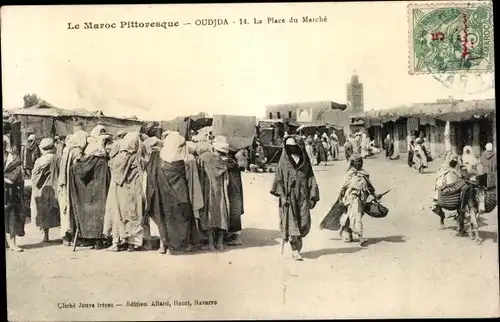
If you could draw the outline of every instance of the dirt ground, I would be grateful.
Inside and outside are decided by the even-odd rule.
[[[432,163],[428,174],[418,174],[402,161],[389,161],[379,158],[366,160],[365,165],[378,191],[393,189],[382,200],[390,210],[388,217],[383,219],[364,218],[365,234],[369,241],[367,249],[359,248],[357,244],[343,244],[336,232],[318,230],[318,225],[335,199],[347,168],[345,160],[326,166],[314,167],[320,190],[321,200],[312,212],[313,228],[304,242],[304,262],[293,262],[288,246],[283,257],[279,254],[277,200],[269,194],[273,174],[244,174],[245,213],[243,219],[242,246],[229,248],[225,252],[177,256],[161,255],[153,251],[137,253],[112,253],[81,248],[74,252],[56,242],[46,245],[39,244],[37,231],[30,225],[19,244],[27,250],[23,253],[6,252],[9,320],[80,320],[137,320],[322,318],[443,317],[498,317],[500,312],[497,225],[497,212],[486,214],[480,232],[485,241],[480,246],[468,238],[455,237],[455,222],[448,219],[446,230],[439,230],[439,219],[429,209],[433,183],[439,160]],[[127,301],[147,302],[148,307],[127,307]],[[150,306],[154,300],[169,302],[170,306]],[[217,301],[216,305],[195,305],[195,301]],[[74,303],[77,308],[57,308],[60,303]],[[191,306],[175,306],[173,301],[190,301]],[[96,308],[78,308],[79,303],[95,304]],[[112,303],[112,308],[97,307],[98,303]],[[50,235],[55,239],[60,233],[55,229]]]

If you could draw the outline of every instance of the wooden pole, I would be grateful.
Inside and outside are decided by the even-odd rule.
[[[445,152],[450,152],[452,151],[451,140],[451,126],[450,121],[446,121],[444,132],[444,148]]]

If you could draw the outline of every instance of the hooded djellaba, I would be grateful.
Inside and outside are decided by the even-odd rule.
[[[201,247],[203,238],[200,228],[200,212],[204,206],[203,194],[199,176],[197,161],[195,156],[196,152],[196,143],[189,141],[186,144],[187,152],[185,158],[186,175],[188,186],[188,192],[190,204],[190,208],[186,209],[189,213],[189,218],[191,218],[190,227],[188,230],[189,249],[193,246]]]
[[[111,171],[111,177],[106,204],[104,227],[103,232],[104,236],[112,236],[113,244],[106,250],[116,252],[122,250],[122,246],[126,246],[128,251],[133,252],[142,248],[144,235],[143,222],[144,203],[143,178],[146,162],[142,157],[139,150],[140,146],[140,140],[139,133],[135,132],[131,132],[126,134],[124,138],[116,142],[117,144],[117,153],[113,155],[108,163]]]
[[[40,141],[41,157],[36,160],[32,172],[31,217],[32,222],[43,232],[43,237],[42,242],[49,242],[49,229],[55,228],[60,226],[60,213],[56,190],[57,190],[58,174],[57,158],[55,152],[54,141],[50,138],[45,138]]]
[[[76,224],[70,202],[70,184],[71,166],[77,162],[83,157],[83,153],[87,143],[88,134],[77,125],[75,132],[66,138],[66,144],[63,150],[59,166],[58,185],[58,200],[60,209],[61,227],[60,232],[64,245],[69,246],[76,231]]]
[[[200,214],[201,229],[205,229],[205,233],[208,239],[208,250],[212,251],[216,249],[220,250],[224,250],[224,238],[230,227],[231,210],[230,205],[231,201],[229,193],[230,175],[228,170],[229,156],[229,145],[226,137],[218,136],[214,138],[213,151],[207,151],[198,156],[199,165],[203,170],[200,176],[200,180],[204,194],[204,207]]]
[[[100,249],[104,248],[104,242],[103,230],[105,210],[107,196],[110,183],[110,171],[107,162],[107,156],[105,148],[106,141],[109,137],[107,133],[107,129],[102,125],[97,125],[91,132],[87,140],[87,145],[84,151],[84,154],[80,161],[71,167],[70,184],[70,198],[72,210],[80,231],[79,238],[92,241],[92,248],[96,249]]]
[[[302,260],[300,253],[303,244],[302,239],[308,235],[311,225],[311,221],[310,210],[314,208],[317,202],[320,200],[318,187],[311,164],[306,152],[303,140],[300,136],[292,135],[286,139],[283,151],[277,167],[275,177],[271,189],[271,194],[279,198],[280,231],[282,236],[282,242],[290,242],[294,260]]]
[[[192,219],[189,210],[190,204],[185,164],[187,152],[185,139],[177,132],[171,132],[166,137],[158,156],[154,151],[151,157],[147,168],[148,174],[147,201],[147,213],[153,220],[158,227],[161,242],[159,252],[165,254],[174,255],[185,251],[189,251],[189,231]]]

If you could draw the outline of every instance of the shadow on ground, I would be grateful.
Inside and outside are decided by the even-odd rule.
[[[241,231],[241,237],[243,244],[234,248],[243,249],[248,248],[259,247],[274,246],[279,244],[279,242],[275,240],[280,238],[280,233],[276,230],[270,230],[254,228],[246,228]]]
[[[495,243],[498,243],[498,235],[496,232],[486,231],[479,231],[479,237],[485,240],[491,240]]]
[[[360,247],[349,247],[345,248],[330,248],[312,251],[301,253],[302,257],[308,259],[318,259],[319,257],[331,255],[344,254],[348,254],[355,253],[359,251],[364,250],[364,248]]]
[[[367,242],[365,243],[368,245],[372,245],[377,244],[381,242],[396,243],[402,243],[406,242],[406,240],[405,236],[399,235],[394,235],[396,236],[378,237],[372,238],[368,238]]]
[[[60,239],[56,239],[58,240],[52,240],[48,242],[41,242],[34,244],[28,244],[22,245],[20,246],[24,249],[38,249],[47,247],[60,246],[62,245],[62,240]]]

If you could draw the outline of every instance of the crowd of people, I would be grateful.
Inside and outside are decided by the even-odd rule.
[[[85,242],[95,249],[105,248],[113,252],[142,250],[145,239],[150,237],[149,218],[158,226],[160,243],[159,253],[177,254],[201,249],[210,251],[223,250],[226,245],[242,245],[240,234],[242,228],[241,217],[244,213],[243,190],[241,172],[250,169],[251,165],[264,168],[267,161],[264,149],[256,139],[249,149],[233,150],[226,137],[206,135],[206,139],[196,142],[188,141],[177,131],[166,131],[158,139],[147,125],[138,132],[119,132],[114,136],[109,134],[105,126],[99,124],[89,134],[77,123],[74,133],[64,138],[43,138],[37,145],[35,135],[29,135],[20,156],[11,144],[9,137],[4,135],[5,220],[8,246],[12,251],[23,251],[16,243],[16,237],[24,235],[25,221],[21,211],[23,178],[28,175],[31,188],[31,222],[39,228],[42,242],[49,242],[49,230],[59,226],[63,244],[67,246]],[[282,247],[289,242],[294,260],[302,260],[300,252],[311,227],[310,212],[321,198],[312,165],[340,159],[340,145],[337,135],[317,134],[313,136],[285,135],[283,148],[270,192],[279,199],[279,212]],[[349,136],[344,146],[348,167],[347,174],[337,199],[343,210],[338,219],[339,233],[345,242],[359,241],[360,246],[366,246],[362,221],[368,202],[379,200],[383,194],[377,194],[367,171],[363,169],[364,159],[380,151],[364,132]],[[488,143],[479,159],[474,156],[470,146],[464,147],[462,157],[450,151],[437,174],[432,210],[441,217],[441,225],[445,215],[438,199],[440,190],[454,186],[465,189],[481,175],[486,178],[485,188],[495,194],[490,194],[496,205],[496,158],[492,144]],[[407,164],[421,172],[432,159],[423,138],[411,137]],[[385,158],[394,159],[394,143],[389,134],[384,141]],[[464,233],[460,225],[458,233]]]
[[[109,252],[142,250],[145,239],[150,237],[149,218],[157,225],[160,237],[160,252],[174,254],[193,251],[198,248],[211,251],[224,249],[225,245],[240,245],[241,217],[244,212],[241,172],[247,166],[241,163],[241,152],[231,150],[226,137],[218,136],[196,143],[187,140],[176,131],[164,132],[161,140],[146,130],[138,132],[119,132],[114,136],[109,134],[105,126],[99,124],[88,134],[81,124],[77,124],[74,132],[63,140],[58,137],[43,138],[38,145],[33,134],[29,135],[21,156],[12,147],[9,137],[4,135],[4,169],[7,246],[14,251],[23,251],[16,243],[16,237],[24,236],[25,219],[21,210],[23,185],[26,175],[31,189],[31,223],[37,226],[41,234],[41,242],[49,242],[49,229],[59,227],[63,245],[68,246],[85,243],[96,249],[106,248]]]

